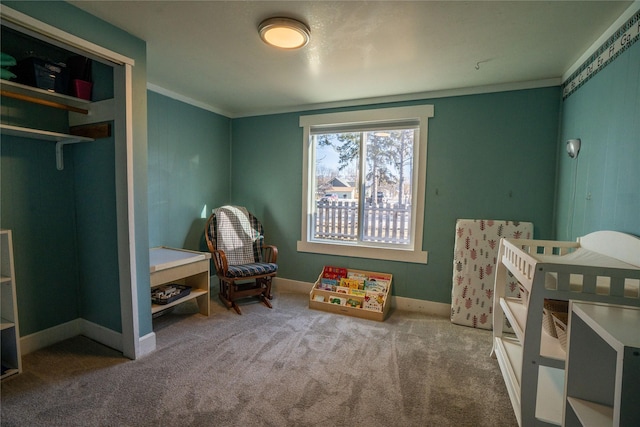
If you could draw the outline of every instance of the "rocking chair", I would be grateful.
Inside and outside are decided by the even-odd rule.
[[[223,206],[214,210],[213,214],[209,218],[205,227],[205,238],[213,259],[220,286],[219,299],[229,308],[233,307],[238,314],[242,314],[236,301],[243,298],[252,297],[257,297],[270,308],[273,308],[269,300],[273,298],[271,292],[272,278],[276,276],[277,270],[277,248],[272,245],[264,245],[263,227],[256,217],[249,213],[245,208],[236,206]]]

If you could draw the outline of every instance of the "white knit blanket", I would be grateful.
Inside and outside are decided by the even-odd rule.
[[[217,234],[216,241],[218,250],[222,250],[225,254],[229,265],[239,265],[255,262],[253,244],[256,238],[256,234],[251,225],[248,212],[245,208],[236,206],[224,206],[215,209]]]

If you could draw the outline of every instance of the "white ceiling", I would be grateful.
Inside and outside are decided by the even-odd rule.
[[[549,84],[559,84],[562,76],[585,52],[632,5],[632,1],[336,1],[69,1],[74,5],[114,25],[147,42],[147,77],[151,87],[230,117],[236,117],[315,108],[343,103],[390,100],[448,90],[543,81]],[[257,26],[263,20],[274,15],[300,19],[311,28],[311,42],[299,51],[278,50],[263,44],[258,35]]]

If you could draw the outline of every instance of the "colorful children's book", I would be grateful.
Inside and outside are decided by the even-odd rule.
[[[345,287],[353,289],[360,289],[361,287],[361,283],[358,279],[348,278],[341,278],[340,281],[339,285],[343,287]]]
[[[335,286],[323,283],[322,281],[321,281],[317,283],[316,288],[320,290],[330,291],[334,291],[335,290]]]
[[[368,278],[370,280],[380,281],[384,281],[389,282],[389,277],[385,275],[378,274],[372,273],[374,274],[370,274]]]
[[[348,299],[346,303],[346,305],[354,308],[361,308],[361,303],[359,300],[353,299]]]
[[[371,280],[366,280],[364,284],[364,289],[367,291],[384,292],[382,293],[386,292],[387,288],[388,288],[389,282],[385,280],[373,280],[369,279]]]
[[[384,293],[374,292],[367,292],[363,302],[362,308],[374,311],[381,312],[383,311],[384,299]]]
[[[367,277],[364,273],[354,272],[348,272],[347,277],[347,278],[358,281],[358,289],[364,289],[364,283],[367,278]]]
[[[363,296],[363,298],[366,294],[366,291],[361,289],[350,289],[350,294],[356,296]]]
[[[331,296],[330,298],[329,296],[329,303],[333,304],[342,305],[346,305],[347,300],[346,298],[338,297]]]
[[[347,275],[348,278],[355,278],[366,279],[367,277],[367,275],[363,273],[350,271]]]
[[[342,278],[347,276],[347,272],[346,268],[330,266],[325,266],[323,269],[322,278],[333,279],[338,281]]]
[[[317,285],[317,288],[320,289],[330,291],[334,291],[337,285],[337,281],[334,279],[329,279],[321,278]]]

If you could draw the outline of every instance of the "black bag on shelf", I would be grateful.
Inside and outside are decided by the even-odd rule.
[[[30,57],[19,61],[13,70],[17,77],[16,81],[23,84],[45,90],[63,94],[68,94],[68,73],[66,65],[62,63],[55,63],[36,57]]]

